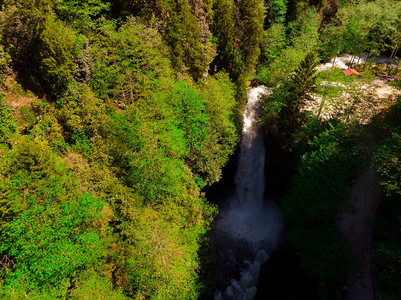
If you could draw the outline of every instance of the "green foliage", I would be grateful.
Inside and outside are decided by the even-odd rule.
[[[264,32],[264,36],[262,48],[262,56],[261,58],[264,64],[269,64],[275,61],[279,57],[281,52],[286,46],[286,35],[285,33],[286,29],[284,24],[281,23],[277,24],[273,24],[269,29]]]
[[[235,25],[234,20],[234,2],[229,0],[217,0],[215,3],[214,13],[213,32],[217,39],[217,51],[218,55],[215,59],[215,64],[220,68],[224,68],[230,72],[231,76],[239,72],[237,64],[240,59],[237,58],[239,54],[237,49],[235,48],[236,42],[236,38],[234,29]]]
[[[247,96],[246,90],[250,82],[251,76],[255,69],[260,55],[260,46],[263,36],[263,13],[264,9],[263,5],[263,1],[257,0],[236,1],[224,0],[219,0],[215,2],[215,12],[213,26],[213,33],[217,38],[217,56],[212,65],[218,70],[225,69],[236,84],[236,96],[237,100],[236,115],[236,125],[239,132],[242,127],[242,119],[241,115],[246,102]]]
[[[315,69],[317,65],[316,52],[312,51],[307,54],[305,58],[296,69],[295,74],[291,79],[289,86],[289,90],[292,95],[289,97],[284,98],[283,103],[284,106],[282,112],[284,116],[289,117],[293,116],[298,117],[301,109],[308,94],[316,83],[317,73]]]
[[[23,106],[20,108],[20,112],[22,119],[26,121],[27,122],[29,126],[33,126],[36,122],[36,117],[28,106]]]
[[[63,186],[63,182],[62,173],[60,174],[57,169],[61,166],[55,164],[54,158],[44,144],[39,142],[35,142],[25,138],[18,139],[17,148],[11,153],[9,159],[6,159],[7,164],[3,166],[1,182],[1,192],[3,196],[1,209],[2,217],[0,224],[0,229],[4,229],[13,219],[20,212],[27,208],[31,200],[37,196],[36,192],[40,195],[45,195],[46,198],[57,197],[59,190],[53,189],[56,182]]]
[[[314,8],[308,8],[296,21],[290,22],[287,26],[287,33],[289,41],[294,47],[298,51],[303,50],[305,55],[314,48],[317,43],[318,35],[318,24],[319,26],[318,14]]]
[[[172,61],[175,68],[179,70],[187,66],[189,74],[196,80],[200,79],[207,69],[208,65],[211,62],[206,59],[205,47],[200,43],[200,30],[197,24],[197,20],[195,16],[191,11],[189,1],[182,1],[175,4],[171,1],[168,8],[170,15],[165,31],[164,38],[172,49]]]
[[[168,119],[164,122],[152,123],[145,119],[146,115],[136,108],[129,115],[115,114],[110,125],[110,131],[113,135],[111,137],[113,142],[117,147],[113,149],[113,154],[117,165],[119,165],[129,185],[140,195],[146,197],[147,201],[162,201],[170,196],[178,195],[180,182],[185,178],[185,173],[182,162],[174,156],[185,151],[185,145],[181,144],[182,139],[175,140],[174,136],[180,133],[175,127],[170,133],[171,124]],[[173,138],[173,142],[179,143],[178,145],[169,143],[170,138]]]
[[[140,297],[150,297],[156,299],[194,299],[199,292],[194,274],[197,267],[195,260],[198,240],[204,229],[210,216],[207,205],[202,205],[198,198],[199,190],[183,161],[183,156],[187,153],[183,130],[188,130],[188,136],[197,136],[185,122],[180,130],[180,118],[174,119],[164,101],[157,97],[156,101],[141,103],[141,111],[132,106],[128,114],[114,114],[109,130],[113,135],[110,140],[121,148],[121,152],[113,149],[114,154],[121,154],[115,160],[129,168],[122,169],[132,189],[147,202],[158,210],[148,207],[140,209],[122,203],[119,209],[123,222],[119,227],[128,243],[127,272],[131,285],[129,291]],[[197,116],[196,105],[192,107],[185,101],[176,104],[179,108],[183,107],[195,117]],[[182,92],[186,91],[185,97],[200,97],[182,83]],[[177,111],[174,116],[180,117]],[[153,120],[157,116],[158,122]]]
[[[215,48],[211,41],[211,36],[208,21],[212,1],[172,1],[168,0],[156,1],[135,1],[137,0],[123,1],[113,1],[112,10],[114,13],[126,18],[130,16],[139,16],[152,26],[157,27],[167,45],[169,46],[172,65],[177,72],[182,74],[188,72],[196,81],[199,80],[208,68],[208,66],[215,56]]]
[[[9,224],[2,238],[2,252],[6,251],[7,255],[16,259],[16,265],[12,273],[8,275],[7,283],[13,286],[25,280],[34,286],[46,289],[46,286],[58,285],[67,277],[72,275],[78,270],[96,259],[98,255],[96,251],[100,245],[99,236],[93,232],[87,231],[91,221],[96,219],[100,206],[97,200],[89,196],[82,196],[75,204],[58,203],[57,199],[36,199],[44,201],[48,205],[36,205],[21,213],[13,222]]]
[[[179,82],[173,85],[171,90],[158,93],[145,101],[140,101],[125,114],[115,114],[109,131],[113,133],[113,139],[119,144],[126,145],[127,148],[119,146],[121,154],[116,156],[116,161],[120,161],[122,169],[129,170],[130,184],[138,189],[138,193],[150,199],[155,199],[159,195],[176,190],[181,178],[187,177],[181,168],[184,160],[195,175],[201,178],[206,184],[210,184],[218,180],[221,174],[220,170],[232,152],[237,139],[232,119],[232,111],[235,104],[233,94],[233,88],[227,77],[219,74],[215,79],[211,79],[209,84],[199,91],[187,82]],[[148,139],[153,136],[151,144]],[[160,177],[160,172],[165,175]]]
[[[0,142],[3,143],[7,141],[9,141],[17,127],[16,121],[15,120],[12,114],[12,110],[11,109],[5,101],[5,95],[0,90]]]
[[[48,142],[53,149],[62,152],[65,150],[66,145],[65,140],[63,134],[65,134],[62,127],[57,120],[55,116],[55,112],[53,107],[48,104],[48,103],[38,99],[35,99],[31,104],[31,108],[33,112],[36,116],[37,122],[30,131],[34,136],[41,137]]]
[[[178,117],[180,122],[178,127],[184,132],[184,134],[188,149],[190,149],[190,152],[200,149],[204,140],[208,139],[208,134],[205,126],[208,122],[209,118],[205,111],[205,100],[195,89],[190,87],[186,82],[179,82],[175,87],[172,97],[176,99],[170,99],[173,105],[178,105],[177,110],[180,114]]]
[[[75,288],[71,292],[68,298],[72,300],[79,300],[83,299],[92,300],[125,300],[130,299],[117,289],[113,289],[113,285],[110,279],[102,276],[92,269],[87,271],[83,272],[75,283]]]
[[[313,50],[317,44],[318,38],[318,33],[319,21],[317,13],[313,9],[309,9],[297,20],[287,24],[285,31],[282,24],[274,24],[265,32],[265,39],[262,52],[267,59],[258,67],[258,79],[266,85],[273,86],[288,78],[289,74],[294,71],[305,58],[307,54]],[[286,33],[286,39],[284,39],[284,30]]]
[[[220,169],[232,152],[236,139],[235,129],[232,120],[232,109],[235,104],[232,85],[226,74],[219,74],[214,78],[210,78],[209,83],[198,88],[187,81],[178,82],[172,85],[170,90],[158,92],[146,99],[140,99],[122,112],[113,114],[106,127],[109,136],[114,165],[119,175],[139,198],[142,202],[151,204],[153,208],[149,207],[139,209],[129,204],[129,199],[115,204],[122,222],[119,228],[128,244],[127,275],[130,285],[125,287],[129,294],[157,299],[189,299],[196,298],[200,289],[195,276],[198,266],[196,261],[199,238],[204,235],[214,209],[199,199],[199,188],[195,182],[197,174],[199,185],[202,181],[210,185],[220,177]]]
[[[217,182],[221,176],[221,169],[225,164],[234,150],[239,138],[234,122],[235,94],[234,86],[230,81],[226,73],[218,73],[214,78],[210,79],[207,86],[203,89],[202,93],[205,99],[205,111],[209,119],[205,125],[209,138],[202,143],[201,150],[194,154],[199,157],[192,160],[197,164],[194,169],[195,173],[201,175],[207,185]]]
[[[147,27],[134,19],[130,19],[122,26],[118,32],[111,30],[107,35],[103,37],[100,44],[92,49],[92,54],[95,60],[93,77],[91,84],[97,95],[103,98],[109,97],[119,102],[121,107],[132,103],[136,100],[148,96],[150,92],[160,89],[164,87],[164,82],[169,80],[171,73],[167,56],[167,50],[161,40],[160,36],[154,29]]]
[[[340,6],[338,14],[332,23],[325,27],[321,35],[320,52],[321,58],[327,60],[340,53],[345,52],[360,55],[364,53],[375,56],[386,50],[391,49],[397,44],[400,28],[401,7],[399,1],[383,0],[371,1],[351,2]]]
[[[152,299],[196,299],[199,292],[199,288],[196,284],[196,270],[198,266],[196,259],[197,243],[188,244],[186,240],[186,235],[174,224],[165,222],[158,213],[150,208],[145,208],[140,214],[135,217],[135,221],[132,225],[130,240],[133,244],[129,251],[133,251],[128,262],[128,268],[131,275],[130,280],[137,295],[144,297],[148,296]]]
[[[396,80],[388,82],[388,84],[395,87],[399,89],[401,89],[401,80]]]
[[[301,266],[308,269],[310,273],[314,278],[329,282],[343,282],[349,270],[351,261],[350,253],[341,233],[336,229],[335,224],[339,209],[346,207],[346,191],[352,179],[356,176],[360,161],[360,154],[357,146],[353,143],[353,136],[347,127],[341,124],[319,127],[306,125],[302,138],[296,142],[302,146],[307,141],[308,149],[300,148],[303,154],[298,165],[299,174],[294,177],[293,182],[294,186],[282,201],[282,213],[292,223],[292,227],[289,238],[301,257]]]
[[[278,147],[284,149],[291,151],[291,144],[306,119],[305,113],[301,111],[309,92],[316,83],[317,75],[315,69],[317,64],[315,51],[311,51],[296,69],[296,73],[291,76],[288,81],[284,81],[281,86],[273,90],[272,95],[265,98],[262,107],[261,119],[264,124],[265,130],[265,135],[275,139]]]
[[[106,15],[110,8],[110,3],[106,1],[98,0],[89,0],[85,1],[71,0],[58,0],[55,7],[55,12],[60,19],[84,33],[90,33],[90,31],[96,30],[96,20],[102,16]]]
[[[42,290],[39,288],[33,287],[26,284],[22,283],[13,287],[6,286],[1,289],[1,299],[13,300],[17,300],[22,299],[28,297],[33,300],[51,300],[59,298],[67,294],[69,286],[68,280],[66,280],[57,287],[50,287],[46,290]]]
[[[19,83],[6,89],[11,96],[24,95],[29,102],[13,110],[6,103],[2,94],[0,105],[0,231],[3,268],[0,272],[0,297],[6,299],[55,299],[60,298],[83,299],[198,299],[203,283],[198,279],[199,263],[198,251],[217,209],[202,198],[201,189],[219,180],[222,168],[233,152],[239,138],[234,124],[236,104],[236,87],[243,95],[248,84],[249,76],[257,61],[263,16],[261,0],[232,4],[233,18],[230,23],[238,36],[233,70],[240,78],[237,88],[224,72],[215,72],[203,81],[199,80],[208,69],[220,40],[212,40],[209,28],[213,17],[213,1],[128,1],[124,3],[95,0],[79,2],[73,0],[21,1],[7,0],[0,17],[4,49],[0,48],[0,72],[9,73],[10,53]],[[17,90],[22,86],[40,93],[39,97]],[[16,113],[20,133],[16,134],[17,124],[11,113]],[[121,14],[116,13],[120,5]]]
[[[52,10],[53,0],[47,0],[41,1],[35,0],[6,0],[2,16],[2,24],[4,27],[4,37],[6,42],[11,41],[12,43],[11,48],[15,54],[21,54],[30,50],[22,48],[25,47],[29,44],[30,40],[39,34],[44,29],[43,27],[44,23],[51,14]],[[17,41],[21,41],[21,45],[13,44]],[[8,27],[7,26],[15,25],[14,28]],[[22,38],[28,38],[28,40],[22,40]],[[16,36],[11,36],[13,32]]]
[[[44,28],[38,37],[38,41],[33,50],[39,52],[39,67],[45,84],[50,87],[52,92],[56,92],[63,91],[75,70],[75,65],[72,52],[73,46],[73,37],[63,25],[55,20],[49,19],[43,26]]]
[[[78,36],[75,40],[74,44],[75,44],[74,56],[76,57],[76,69],[74,74],[74,78],[78,81],[88,84],[92,78],[93,74],[93,58],[90,52],[90,48],[88,39],[82,36]]]
[[[55,114],[61,126],[63,126],[65,136],[67,141],[73,144],[83,140],[83,139],[90,138],[99,134],[103,126],[105,114],[104,109],[104,105],[101,100],[98,99],[88,85],[76,82],[72,82],[69,86],[64,96],[57,101],[58,110]]]
[[[376,259],[374,268],[378,289],[378,299],[396,299],[400,297],[401,293],[398,283],[400,279],[400,260],[401,262],[400,243],[401,231],[399,226],[401,219],[401,203],[400,199],[401,195],[400,176],[401,165],[400,160],[401,134],[400,118],[401,114],[400,103],[398,102],[384,120],[383,125],[388,135],[381,140],[380,146],[376,149],[374,157],[374,163],[377,167],[379,178],[379,182],[386,194],[379,207],[377,220],[375,225],[374,244],[375,255]]]
[[[328,61],[339,54],[342,50],[343,41],[343,37],[345,29],[344,24],[343,25],[340,20],[339,23],[341,24],[333,23],[330,24],[325,27],[320,35],[318,47],[319,53],[319,57],[324,61]]]
[[[287,1],[285,0],[274,0],[271,5],[271,9],[274,21],[277,23],[283,23],[285,20],[287,9]]]
[[[24,289],[28,294],[31,289],[49,291],[54,287],[61,285],[68,278],[72,279],[75,274],[89,263],[93,262],[99,255],[98,251],[101,243],[97,234],[93,229],[93,224],[99,217],[99,212],[102,206],[100,202],[94,197],[83,193],[75,188],[76,183],[73,176],[66,171],[65,167],[60,160],[51,154],[44,144],[24,138],[20,140],[13,152],[13,159],[9,167],[5,172],[8,177],[2,178],[1,187],[3,197],[2,204],[2,239],[1,252],[14,261],[14,265],[9,265],[6,273],[4,291],[15,289],[19,290]]]
[[[5,50],[3,46],[3,45],[0,44],[0,88],[3,83],[2,82],[4,79],[4,74],[6,74],[10,72],[11,58],[11,57]],[[0,35],[0,40],[1,42],[2,38]]]
[[[26,77],[32,76],[32,81],[40,85],[41,89],[53,95],[60,93],[64,90],[69,79],[75,70],[74,58],[72,53],[73,47],[73,37],[69,30],[65,27],[57,20],[52,12],[52,1],[45,1],[27,0],[18,2],[10,0],[6,4],[5,13],[1,21],[4,31],[4,39],[14,63],[19,67],[24,69],[26,73]]]
[[[188,152],[183,157],[193,172],[198,176],[204,179],[205,183],[209,185],[219,179],[221,172],[220,170],[232,152],[237,139],[232,120],[233,116],[233,109],[235,104],[233,92],[233,87],[225,75],[220,74],[210,80],[209,84],[199,91],[192,87],[186,82],[180,82],[174,85],[174,89],[170,93],[158,96],[159,99],[166,97],[176,113],[173,114],[178,118],[177,123],[177,127],[182,133],[185,140],[185,147]]]
[[[317,82],[320,83],[323,81],[338,82],[348,86],[355,82],[355,76],[346,76],[343,69],[336,68],[333,68],[319,72],[319,77],[317,78]]]
[[[256,64],[260,54],[260,47],[263,37],[263,1],[257,0],[245,0],[239,2],[238,8],[240,16],[240,23],[242,28],[240,40],[240,47],[242,56],[241,73],[246,75],[252,72],[256,66]]]
[[[379,172],[381,176],[381,184],[388,195],[401,195],[400,174],[401,168],[401,164],[399,155],[401,147],[401,138],[398,133],[394,133],[391,138],[387,140],[383,146],[377,151],[377,160],[380,161]]]
[[[20,142],[18,147],[15,152],[15,163],[12,167],[13,172],[19,172],[23,170],[35,174],[40,174],[40,176],[45,176],[49,175],[49,173],[53,163],[54,163],[51,156],[50,151],[45,148],[45,144],[30,140],[27,138],[22,138]]]
[[[295,90],[295,95],[299,98],[303,98],[309,93],[316,82],[317,75],[316,68],[318,63],[317,61],[316,52],[312,50],[312,51],[307,54],[304,60],[302,60],[300,64],[295,71],[295,75],[292,79],[292,85]]]

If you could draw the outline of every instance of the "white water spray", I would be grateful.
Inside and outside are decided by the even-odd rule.
[[[240,153],[237,170],[235,176],[236,192],[235,197],[231,199],[228,206],[222,208],[214,227],[219,231],[224,232],[225,238],[229,239],[231,246],[238,249],[231,249],[225,253],[232,256],[227,258],[232,265],[240,265],[240,279],[231,279],[230,284],[225,290],[216,292],[214,300],[227,299],[253,299],[256,294],[260,267],[268,258],[270,253],[277,248],[282,226],[277,208],[272,201],[264,201],[265,179],[264,175],[265,153],[263,138],[257,123],[260,111],[260,96],[269,92],[265,87],[257,87],[249,90],[248,99],[244,112],[244,120],[243,135],[240,147]],[[236,253],[247,252],[247,255],[236,255]],[[237,262],[239,256],[245,260]],[[246,246],[246,250],[240,248]]]

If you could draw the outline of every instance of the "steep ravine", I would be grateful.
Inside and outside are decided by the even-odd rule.
[[[243,134],[233,180],[229,191],[220,194],[221,199],[213,199],[219,204],[220,214],[216,217],[211,235],[219,251],[221,266],[219,274],[219,282],[213,297],[217,300],[253,299],[256,295],[260,266],[278,246],[281,238],[282,225],[276,204],[272,199],[265,199],[265,178],[264,173],[265,151],[263,137],[256,121],[259,117],[260,107],[260,95],[269,92],[263,87],[249,88],[248,101],[244,111],[244,121]]]
[[[259,95],[268,92],[263,86],[249,89],[249,99],[244,112],[244,122],[243,135],[235,166],[231,168],[231,179],[224,192],[219,194],[215,203],[219,204],[220,213],[215,220],[215,227],[211,234],[220,253],[221,265],[218,286],[214,295],[214,299],[261,299],[270,296],[279,295],[293,299],[318,299],[317,292],[319,288],[316,282],[310,280],[305,270],[299,270],[299,258],[287,249],[280,250],[269,259],[270,254],[276,249],[285,235],[277,207],[274,201],[268,199],[267,194],[276,194],[264,191],[270,185],[266,180],[265,170],[269,169],[269,165],[265,167],[265,148],[261,131],[257,123],[260,108]],[[353,211],[339,213],[337,227],[342,231],[356,260],[355,268],[350,272],[342,293],[343,299],[375,299],[374,280],[371,272],[372,262],[371,243],[377,208],[383,195],[375,171],[365,166],[349,188],[348,199]],[[282,289],[292,289],[293,293],[274,290],[278,287]],[[376,102],[385,103],[378,93]],[[273,171],[281,166],[274,164]]]

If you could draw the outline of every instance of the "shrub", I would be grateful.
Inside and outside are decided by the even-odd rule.
[[[11,109],[5,101],[5,97],[4,93],[0,91],[0,143],[2,143],[10,140],[13,134],[17,127],[17,124],[12,114],[12,110]]]
[[[31,80],[33,84],[39,85],[41,90],[53,95],[57,95],[63,92],[67,83],[75,70],[74,56],[73,55],[74,43],[73,34],[56,19],[52,11],[52,1],[48,0],[44,1],[30,0],[19,2],[11,0],[7,2],[1,21],[4,39],[14,63],[18,69],[22,69],[19,75],[26,78],[32,77]]]
[[[27,122],[28,124],[28,126],[33,126],[36,122],[36,117],[29,107],[25,105],[20,108],[20,110],[21,118]]]
[[[131,104],[136,100],[146,97],[153,91],[163,88],[165,81],[169,81],[171,76],[166,46],[162,43],[161,38],[157,31],[142,24],[132,17],[123,25],[118,32],[111,29],[108,35],[103,37],[101,43],[92,48],[92,54],[95,60],[94,64],[93,77],[91,84],[94,90],[98,96],[104,99],[110,98],[119,103],[121,108]]]

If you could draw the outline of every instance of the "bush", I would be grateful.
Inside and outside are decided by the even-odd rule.
[[[139,99],[147,96],[153,91],[158,90],[163,88],[166,81],[170,81],[171,73],[169,62],[167,58],[167,47],[162,43],[161,38],[157,31],[142,24],[138,21],[132,18],[123,25],[118,32],[111,30],[102,39],[101,43],[92,47],[92,54],[94,58],[94,64],[93,77],[91,85],[98,96],[104,99],[110,98],[119,103],[120,107],[124,107]]]
[[[28,294],[32,291],[52,291],[55,286],[60,287],[59,293],[66,283],[66,279],[71,279],[84,267],[98,257],[100,244],[99,238],[92,223],[97,222],[102,205],[98,199],[83,192],[80,188],[74,175],[68,172],[60,158],[53,154],[44,142],[34,141],[27,138],[20,138],[12,152],[12,159],[7,167],[3,171],[4,176],[0,181],[0,189],[3,196],[1,208],[2,213],[1,228],[1,254],[13,260],[15,264],[7,265],[7,272],[3,273],[4,278],[2,292],[23,291]],[[72,283],[68,280],[67,286]]]
[[[75,70],[75,66],[73,54],[74,44],[73,36],[66,28],[61,25],[61,23],[51,19],[49,19],[44,25],[44,29],[39,38],[38,44],[36,49],[39,54],[41,75],[43,76],[45,83],[49,85],[53,93],[57,93],[61,91],[64,91]]]
[[[288,23],[286,30],[282,24],[274,24],[265,32],[265,39],[264,48],[262,52],[267,59],[258,69],[258,79],[266,85],[272,86],[280,83],[287,78],[289,74],[295,70],[308,53],[314,49],[317,43],[318,37],[318,30],[319,22],[317,13],[313,9],[309,9],[296,21]],[[286,32],[286,38],[285,40],[284,31]]]
[[[11,57],[5,50],[3,46],[3,45],[0,44],[0,76],[2,76],[10,72],[11,58]],[[0,79],[3,79],[3,77],[0,77]],[[1,37],[0,35],[0,39],[1,41]]]
[[[1,21],[4,32],[4,39],[13,60],[18,69],[22,69],[21,76],[28,78],[32,75],[34,84],[38,84],[42,90],[54,96],[62,93],[75,70],[75,66],[73,53],[74,45],[74,39],[72,34],[60,21],[56,20],[51,8],[52,8],[51,1],[44,1],[28,0],[21,3],[16,3],[12,1],[7,2],[3,17]]]
[[[76,29],[85,34],[89,34],[96,30],[97,19],[106,14],[109,10],[110,6],[110,2],[99,0],[60,0],[56,2],[55,11],[58,17],[65,22],[70,26],[72,26]]]
[[[379,175],[379,183],[387,196],[382,200],[378,209],[377,219],[375,225],[374,239],[375,261],[374,269],[378,290],[377,294],[379,299],[400,299],[401,291],[399,284],[401,278],[400,274],[401,242],[401,233],[399,225],[401,218],[401,154],[401,106],[399,101],[393,108],[393,111],[387,115],[383,123],[388,135],[382,139],[381,144],[375,151],[374,161]]]
[[[9,224],[3,233],[1,250],[2,254],[6,251],[7,255],[16,259],[17,263],[13,271],[8,277],[8,284],[18,286],[21,281],[26,281],[30,285],[44,289],[49,286],[59,285],[67,276],[71,276],[74,272],[96,259],[98,255],[96,251],[100,246],[99,237],[93,232],[88,231],[91,220],[96,220],[99,209],[99,201],[87,195],[80,198],[74,203],[67,203],[49,202],[45,206],[36,204],[23,212]],[[40,199],[45,201],[52,199]]]
[[[25,121],[27,122],[29,127],[33,126],[36,122],[36,117],[29,107],[25,105],[26,106],[22,106],[20,109],[21,118]]]
[[[65,94],[57,102],[57,110],[55,114],[60,124],[64,130],[64,136],[69,143],[73,144],[83,139],[89,139],[97,135],[102,133],[103,125],[105,121],[105,106],[100,99],[97,98],[89,86],[85,84],[72,81],[69,86]]]
[[[198,268],[198,264],[196,260],[197,243],[189,240],[177,225],[164,221],[160,214],[150,208],[146,208],[138,212],[130,228],[130,240],[132,244],[130,248],[131,255],[128,261],[128,269],[129,277],[133,289],[139,297],[148,297],[152,299],[197,299],[199,294],[199,287],[196,283],[196,272]]]
[[[10,140],[12,138],[13,134],[17,127],[17,124],[13,116],[12,111],[12,110],[5,101],[5,97],[4,93],[0,91],[0,143],[3,143]]]
[[[343,236],[335,226],[339,210],[347,208],[346,191],[357,174],[361,163],[360,149],[353,142],[353,133],[343,124],[328,124],[324,126],[305,126],[308,130],[295,145],[299,144],[302,155],[298,167],[299,174],[293,178],[293,187],[282,201],[282,212],[284,217],[291,222],[292,228],[288,239],[301,257],[301,267],[306,268],[315,279],[328,282],[343,283],[352,265],[352,257]]]

